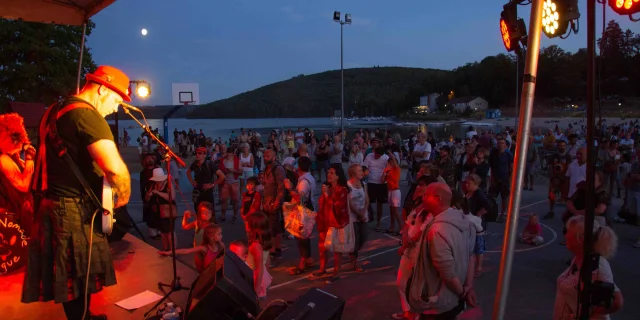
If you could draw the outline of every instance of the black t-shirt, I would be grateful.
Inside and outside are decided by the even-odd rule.
[[[395,153],[397,152],[399,155],[401,152],[401,151],[398,145],[394,143],[390,145],[385,145],[385,151]]]
[[[329,157],[328,153],[323,153],[321,154],[317,154],[317,161],[328,161],[329,159]],[[320,146],[317,147],[318,150],[326,151],[328,147],[326,144],[324,148]]]
[[[196,190],[202,190],[204,184],[209,183],[213,183],[216,172],[217,171],[213,162],[209,160],[204,161],[202,165],[198,165],[198,161],[195,161],[191,164],[190,169],[194,174],[194,179],[197,184]]]
[[[87,147],[96,142],[102,140],[114,141],[113,135],[107,122],[93,107],[88,108],[76,108],[64,114],[57,121],[57,131],[72,158],[98,198],[101,199],[102,189],[103,173],[89,153]],[[46,144],[46,155],[48,182],[48,194],[57,196],[76,197],[87,195],[83,187],[63,158],[57,155],[48,138]],[[60,110],[66,106],[80,99],[73,99],[65,103]]]

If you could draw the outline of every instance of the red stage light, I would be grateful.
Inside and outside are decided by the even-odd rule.
[[[609,5],[613,10],[615,12],[621,15],[631,15],[640,12],[640,0],[609,0]]]
[[[500,27],[503,43],[507,51],[511,51],[511,40],[509,32],[508,27],[504,19],[500,19]]]

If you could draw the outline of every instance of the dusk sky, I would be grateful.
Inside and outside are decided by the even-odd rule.
[[[128,73],[132,79],[147,80],[152,84],[152,98],[135,104],[154,105],[171,104],[171,84],[181,82],[199,82],[201,103],[225,98],[300,74],[311,74],[340,68],[340,26],[332,20],[333,11],[352,14],[353,24],[344,27],[344,56],[345,68],[370,67],[375,65],[446,69],[450,70],[469,62],[479,61],[487,56],[505,52],[499,33],[499,15],[506,0],[404,0],[400,1],[362,0],[339,1],[333,0],[309,1],[275,0],[225,0],[221,1],[187,0],[175,1],[119,0],[92,18],[97,27],[87,41],[96,63],[116,66]],[[571,52],[586,46],[586,0],[580,0],[580,32],[565,40],[542,37],[542,47],[556,44]],[[636,33],[640,33],[640,23],[633,23],[626,17],[619,16],[606,7],[607,20],[616,19],[624,30],[628,28]],[[518,7],[518,14],[528,23],[531,5]],[[598,5],[598,31],[602,23],[601,5]],[[141,28],[148,28],[148,36],[141,36]]]

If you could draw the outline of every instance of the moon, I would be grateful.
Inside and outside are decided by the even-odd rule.
[[[148,32],[146,28],[144,28],[141,30],[141,34],[144,36],[146,36]]]

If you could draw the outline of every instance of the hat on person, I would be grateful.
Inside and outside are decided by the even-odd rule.
[[[94,72],[86,75],[86,80],[94,82],[103,85],[107,87],[120,95],[125,101],[129,102],[132,100],[127,93],[130,83],[129,77],[125,73],[118,69],[110,66],[99,66]]]
[[[167,180],[167,176],[162,168],[156,168],[153,170],[152,177],[148,180],[159,182]]]
[[[205,153],[205,154],[207,153],[207,149],[204,147],[199,147],[197,148],[196,148],[195,152],[198,153]]]
[[[295,166],[296,162],[296,159],[292,157],[288,157],[284,159],[282,163],[283,166]]]

